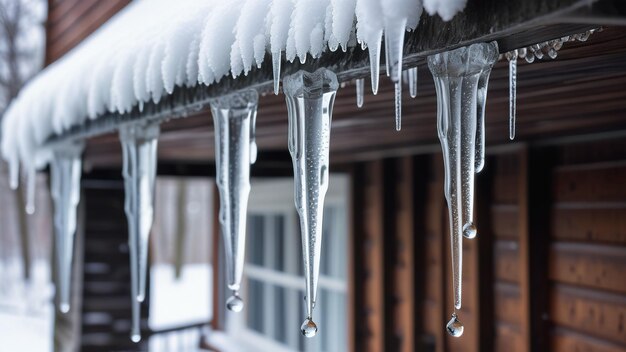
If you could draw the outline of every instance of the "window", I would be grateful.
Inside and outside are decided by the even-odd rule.
[[[300,335],[300,326],[305,317],[304,284],[301,241],[299,227],[299,219],[295,210],[293,196],[293,181],[285,179],[253,181],[249,205],[246,264],[243,283],[243,291],[247,305],[242,314],[228,314],[227,330],[237,343],[250,346],[240,346],[241,350],[256,351],[347,351],[347,252],[347,177],[332,175],[325,202],[322,253],[317,305],[314,318],[320,330],[314,339],[306,339]]]

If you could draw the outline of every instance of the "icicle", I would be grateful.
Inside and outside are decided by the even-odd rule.
[[[401,118],[402,110],[401,112],[402,104],[402,82],[398,82],[394,84],[395,111],[395,127],[396,131],[400,131],[401,129]]]
[[[356,87],[356,104],[358,108],[362,108],[364,101],[364,79],[360,78],[361,79],[356,79],[355,83]]]
[[[428,58],[429,67],[434,77],[438,101],[438,132],[444,157],[445,179],[444,191],[449,210],[454,301],[454,313],[447,327],[452,336],[461,336],[462,326],[457,317],[457,310],[461,308],[462,298],[462,240],[464,235],[476,231],[472,221],[473,196],[476,149],[475,151],[478,105],[477,101],[482,100],[477,94],[480,78],[486,78],[485,71],[491,69],[498,56],[497,45],[481,43],[434,55]]]
[[[477,121],[476,144],[475,167],[476,173],[480,173],[484,167],[485,163],[485,118],[486,102],[488,87],[488,83],[491,69],[484,69],[481,73],[478,81],[477,92]],[[466,237],[473,234],[475,237],[476,231],[465,233]],[[497,47],[497,43],[495,41],[491,43]]]
[[[73,249],[77,223],[77,207],[80,199],[81,157],[84,143],[73,143],[54,150],[54,157],[51,163],[50,173],[51,183],[51,194],[54,204],[54,222],[56,234],[56,256],[59,287],[59,310],[63,313],[69,312],[70,308]]]
[[[273,74],[274,92],[275,95],[278,95],[279,91],[280,80],[281,66],[281,54],[282,53],[278,52],[276,53],[272,53]]]
[[[380,57],[382,36],[382,31],[379,31],[376,36],[377,39],[373,42],[368,44],[368,49],[370,65],[371,77],[371,86],[373,95],[377,95],[379,84]]]
[[[28,167],[26,173],[26,199],[25,212],[30,215],[35,214],[35,195],[37,175],[34,165],[30,164]]]
[[[288,121],[289,125],[288,144],[294,167],[295,203],[300,219],[306,287],[306,306],[307,318],[301,326],[301,331],[304,336],[311,337],[317,333],[317,327],[311,318],[315,304],[319,272],[322,231],[324,198],[328,188],[329,172],[329,150],[332,110],[338,83],[334,73],[323,68],[311,73],[302,71],[285,78],[283,85],[288,109]]]
[[[153,220],[154,190],[156,174],[157,142],[160,129],[158,124],[137,124],[122,126],[119,132],[123,153],[123,171],[125,190],[125,209],[129,231],[129,244],[131,275],[132,315],[131,339],[137,343],[141,338],[139,325],[140,317],[139,303],[143,301],[145,297],[146,279],[148,263],[148,240]]]
[[[10,179],[9,183],[10,187],[12,190],[16,190],[18,188],[19,184],[19,159],[16,157],[12,157],[9,162],[9,175]]]
[[[406,26],[407,18],[390,21],[385,25],[385,41],[387,70],[387,74],[395,85],[395,124],[397,132],[401,130],[401,106],[402,102],[401,98],[402,86],[402,61],[403,55],[404,37],[406,30]]]
[[[250,166],[256,158],[256,145],[254,141],[254,127],[258,98],[258,93],[254,90],[247,90],[225,96],[215,100],[211,104],[215,133],[216,181],[219,191],[220,197],[220,206],[219,219],[225,250],[228,288],[232,291],[232,295],[227,302],[227,308],[235,313],[243,309],[244,304],[239,295],[245,255],[246,221],[247,207],[250,188]]]
[[[409,91],[411,98],[415,98],[417,95],[417,89],[418,71],[418,67],[414,67],[407,70],[408,74],[407,73],[409,85]]]
[[[512,141],[515,137],[516,111],[516,89],[517,67],[517,50],[515,50],[506,54],[509,61],[509,137]]]

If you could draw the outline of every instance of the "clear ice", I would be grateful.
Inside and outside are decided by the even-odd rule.
[[[371,77],[371,86],[373,95],[377,95],[379,85],[380,65],[380,57],[382,37],[382,31],[379,31],[374,42],[368,44],[367,50],[368,49],[370,65]]]
[[[355,83],[356,87],[356,104],[358,108],[362,108],[364,101],[364,79],[360,78],[361,79],[356,79]]]
[[[496,43],[480,43],[433,55],[428,58],[428,64],[435,82],[438,104],[437,128],[443,154],[445,171],[444,190],[449,210],[454,302],[454,317],[456,321],[456,312],[462,306],[462,240],[464,236],[471,237],[475,236],[477,230],[473,224],[473,200],[477,130],[479,106],[484,106],[484,94],[478,95],[481,78],[487,80],[488,74],[498,57],[498,49]],[[486,91],[486,80],[484,86]]]
[[[281,52],[280,51],[272,54],[273,76],[273,84],[274,94],[277,95],[279,94],[280,79],[281,67]]]
[[[254,90],[246,90],[221,97],[211,102],[211,109],[214,123],[215,139],[216,181],[220,196],[220,202],[219,221],[225,249],[228,288],[232,291],[232,295],[227,302],[227,309],[236,312],[242,311],[244,305],[239,293],[243,271],[245,255],[246,223],[247,206],[250,189],[250,165],[256,161],[256,145],[254,135],[254,127],[258,101],[258,93]]]
[[[329,174],[329,149],[332,112],[336,92],[339,87],[335,73],[322,68],[312,73],[301,71],[284,79],[283,84],[288,111],[288,147],[293,160],[295,192],[295,204],[300,220],[306,288],[306,311],[307,317],[301,327],[302,334],[307,337],[316,335],[317,327],[313,321],[312,314],[315,306],[320,264],[324,198],[328,188]]]
[[[408,79],[409,85],[409,91],[411,98],[415,98],[417,95],[417,89],[418,71],[418,67],[414,67],[407,70]]]
[[[509,137],[511,141],[515,138],[516,112],[516,89],[517,67],[517,62],[518,54],[517,50],[515,50],[506,54],[509,61]]]
[[[123,153],[123,173],[125,189],[125,209],[129,231],[129,246],[131,273],[132,316],[131,339],[137,342],[141,338],[140,331],[140,314],[139,305],[145,298],[148,263],[149,236],[154,216],[154,192],[156,173],[157,151],[157,143],[160,130],[159,125],[155,124],[136,124],[126,125],[120,128],[119,132]]]
[[[56,148],[53,152],[54,156],[50,165],[51,194],[54,205],[54,223],[56,235],[55,243],[58,281],[59,285],[59,310],[63,313],[69,312],[70,308],[72,266],[74,242],[77,225],[77,207],[80,199],[81,157],[84,145],[81,141],[80,143],[73,143]]]
[[[387,74],[395,86],[395,127],[397,131],[401,131],[402,77],[402,61],[403,55],[404,37],[406,30],[407,18],[397,19],[399,20],[388,21],[385,26],[385,47]]]
[[[37,173],[34,165],[29,165],[26,171],[26,197],[25,212],[30,215],[35,214],[35,202]]]

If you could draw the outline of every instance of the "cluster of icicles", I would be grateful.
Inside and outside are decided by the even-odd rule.
[[[473,218],[474,178],[485,166],[485,111],[489,74],[499,55],[497,43],[475,44],[428,57],[428,65],[434,79],[437,96],[437,131],[442,147],[445,171],[444,191],[449,211],[453,288],[453,314],[446,327],[451,336],[462,336],[464,328],[458,317],[462,302],[462,239],[477,237],[477,230]],[[327,69],[320,69],[312,73],[302,71],[282,78],[288,113],[288,148],[293,160],[295,204],[300,220],[305,282],[306,318],[300,329],[304,336],[312,338],[318,331],[313,316],[316,301],[320,262],[324,200],[329,180],[329,156],[332,113],[335,95],[339,85],[335,74]],[[215,132],[216,180],[220,196],[219,221],[224,242],[227,273],[227,284],[232,293],[227,302],[227,308],[234,312],[242,311],[244,304],[240,294],[244,260],[247,206],[250,189],[250,169],[256,158],[255,128],[258,97],[257,90],[245,90],[221,97],[210,102]],[[140,341],[140,303],[145,299],[148,262],[148,241],[154,214],[153,208],[157,158],[158,122],[121,125],[119,135],[123,151],[123,172],[125,188],[125,211],[128,219],[132,304],[132,341]],[[54,202],[59,281],[59,310],[69,312],[73,245],[76,228],[76,210],[79,203],[82,141],[53,148],[51,167],[51,191]],[[400,129],[402,77],[408,80],[410,96],[417,96],[417,67],[402,72],[403,38],[406,23],[402,22],[396,27],[390,23],[385,28],[385,48],[387,73],[396,88],[396,129]],[[377,40],[369,45],[372,92],[377,93],[382,31]],[[514,118],[516,66],[511,63],[511,139],[514,134]],[[28,212],[34,211],[32,199],[34,179],[34,170],[27,180]],[[364,80],[356,80],[358,106],[363,106]],[[275,93],[279,92],[280,60],[275,65]],[[505,54],[513,64],[520,51]],[[17,187],[17,175],[12,171],[11,186]]]

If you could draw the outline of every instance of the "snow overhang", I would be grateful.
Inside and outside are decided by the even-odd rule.
[[[17,157],[23,161],[36,160],[40,167],[48,161],[50,147],[78,139],[83,139],[117,130],[121,125],[141,121],[157,121],[186,116],[192,112],[204,109],[212,99],[239,90],[251,88],[267,94],[272,90],[272,45],[280,47],[282,54],[282,75],[292,74],[301,69],[312,71],[322,66],[335,71],[340,82],[369,76],[368,52],[357,45],[354,32],[358,30],[360,15],[353,7],[346,10],[341,1],[326,1],[327,9],[318,19],[301,28],[292,28],[293,33],[279,31],[272,33],[271,24],[288,16],[293,20],[298,15],[294,12],[292,0],[265,2],[265,8],[255,0],[226,2],[192,0],[172,2],[168,0],[135,1],[68,54],[44,70],[28,84],[8,110],[3,123],[3,155],[9,159]],[[429,55],[478,42],[497,41],[501,52],[593,28],[606,23],[623,22],[624,8],[615,0],[469,0],[464,10],[445,23],[441,17],[422,14],[417,29],[406,33],[403,67],[415,67]],[[326,33],[319,46],[312,44],[310,35],[306,45],[290,44],[289,40],[297,40],[299,29],[310,34],[312,28],[333,28],[333,17],[327,17],[335,8],[353,21],[339,23],[335,38],[343,38],[341,44],[346,50],[330,51]],[[307,55],[306,62],[302,63],[297,58]],[[309,7],[320,2],[309,1]],[[252,28],[241,28],[249,22]]]

